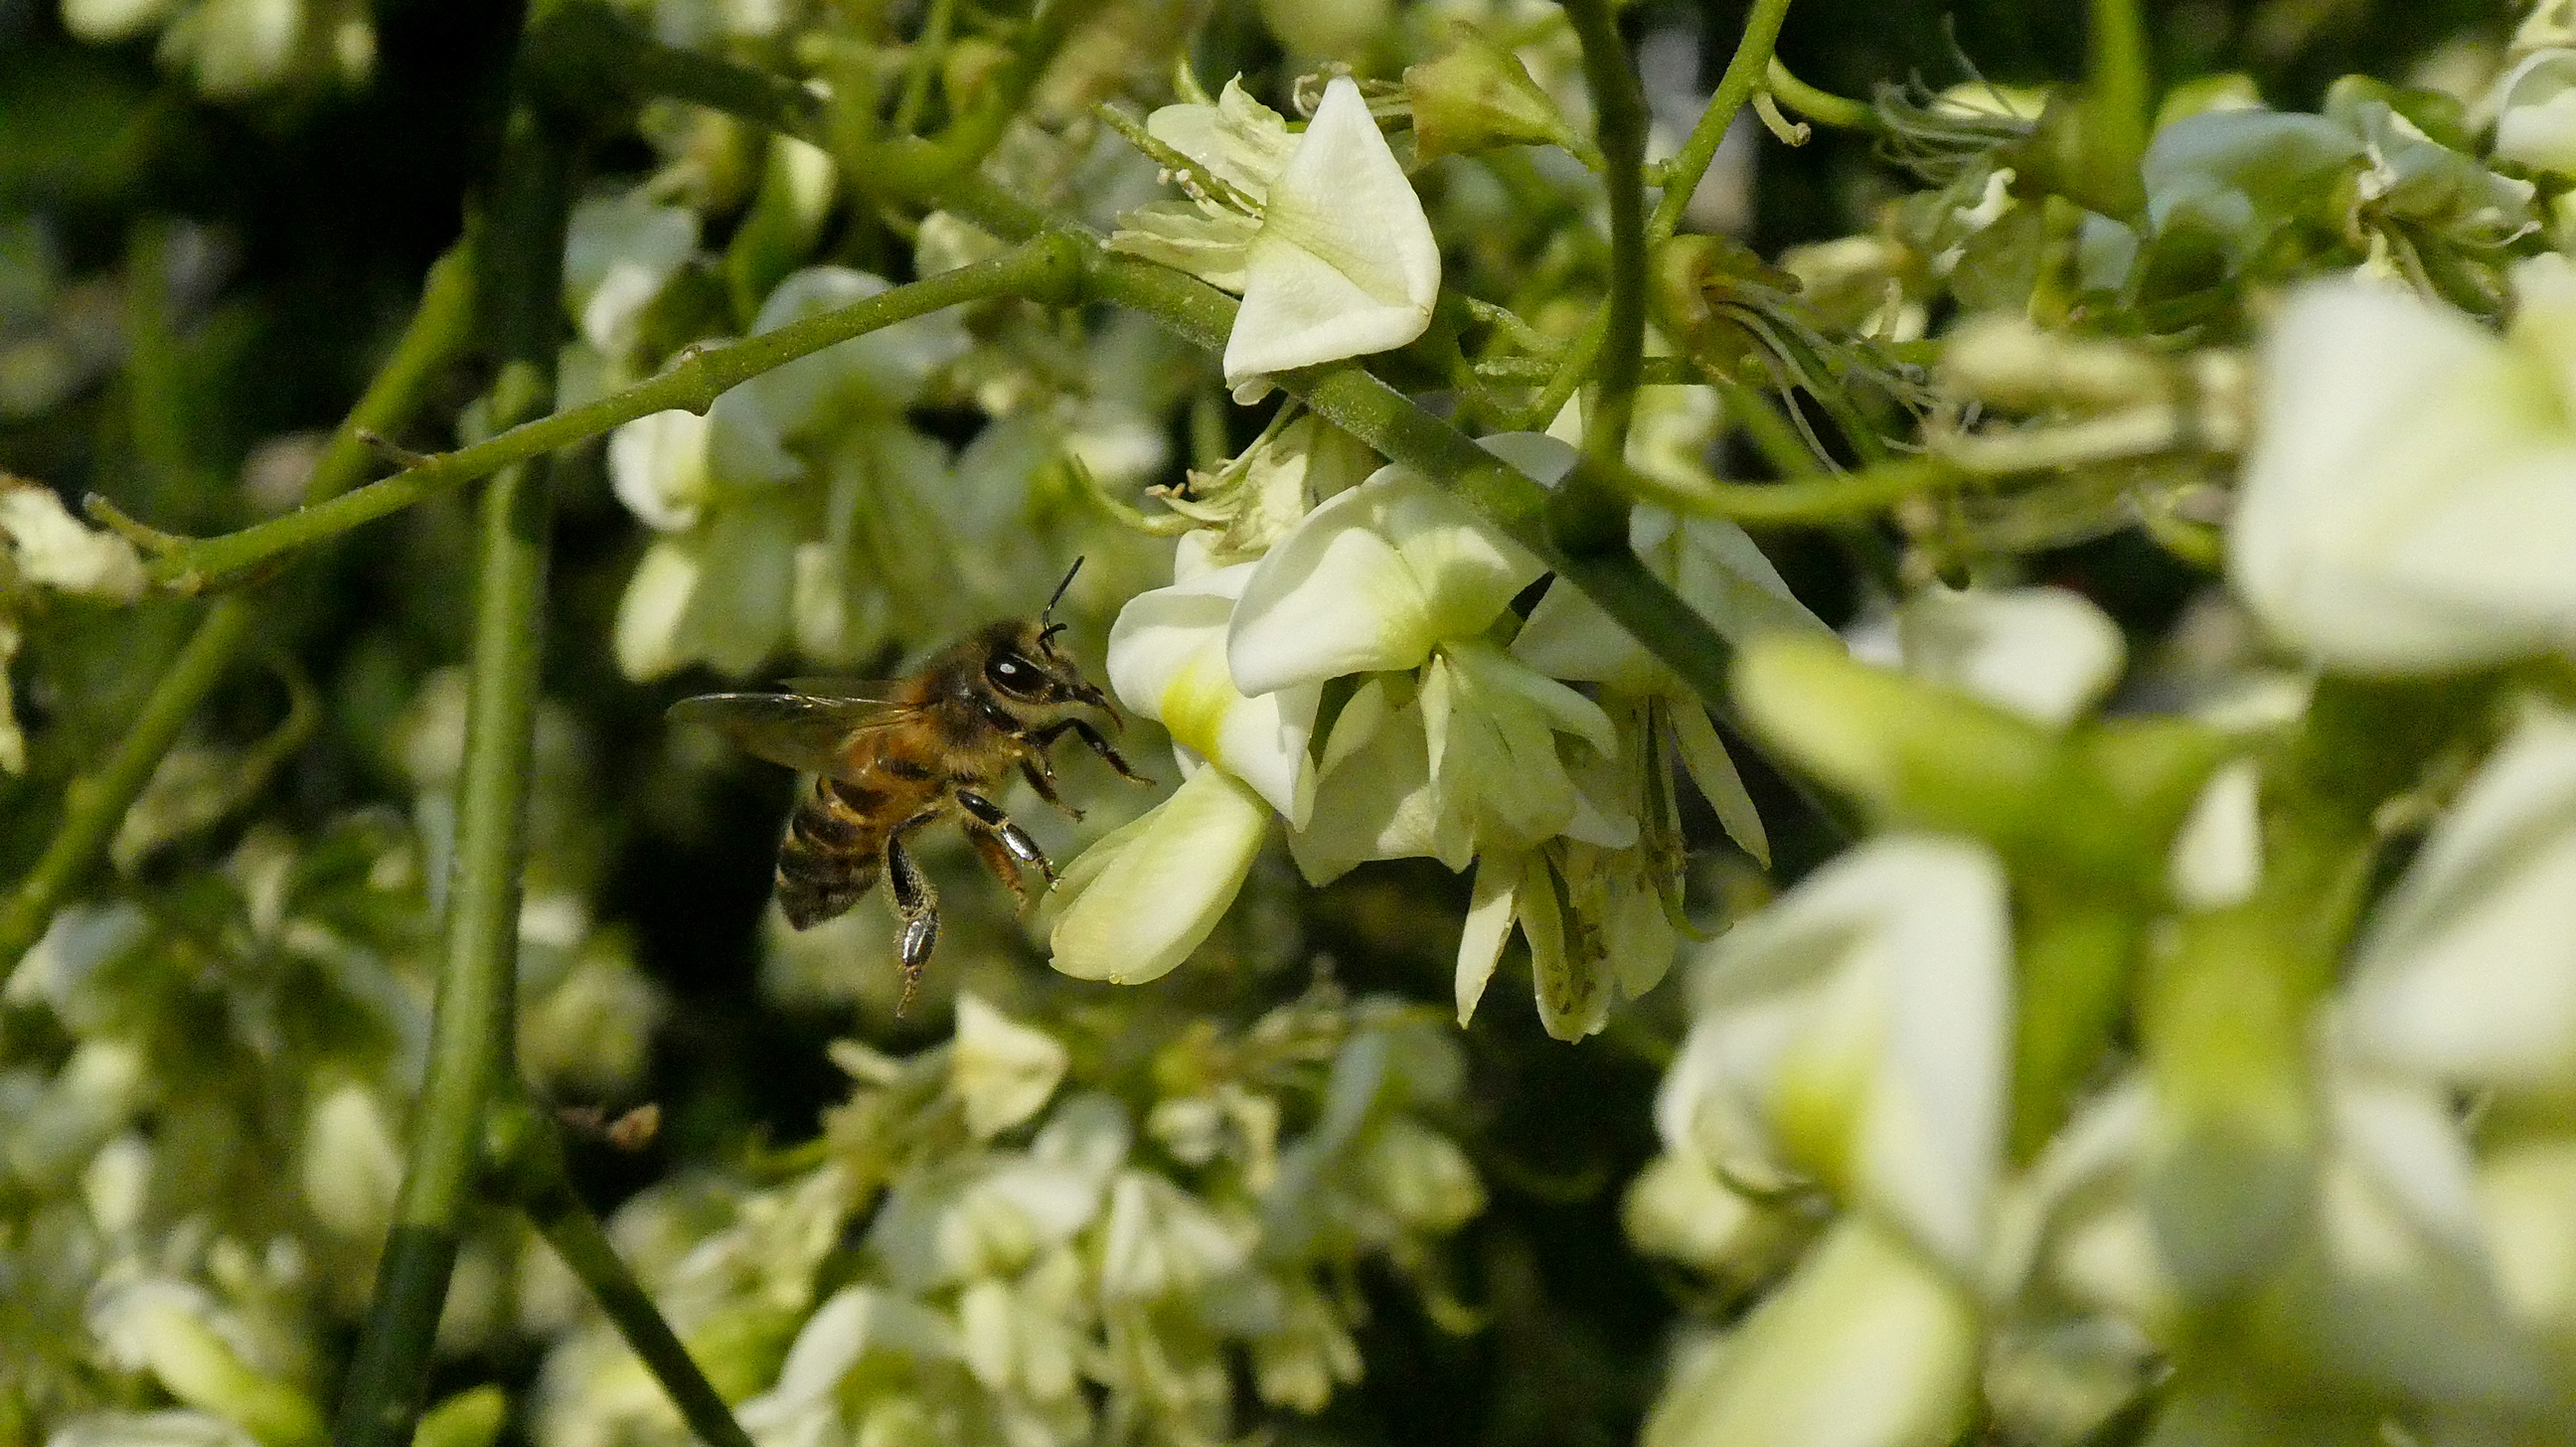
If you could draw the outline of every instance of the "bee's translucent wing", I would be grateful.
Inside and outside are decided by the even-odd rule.
[[[900,723],[918,713],[918,707],[879,697],[824,696],[806,693],[724,693],[691,697],[674,704],[667,715],[674,721],[711,727],[755,757],[806,772],[845,777],[851,765],[849,744],[855,735]]]
[[[885,679],[824,675],[792,677],[780,680],[777,686],[783,692],[808,696],[827,701],[865,701],[896,704],[902,697],[909,681],[903,679]]]

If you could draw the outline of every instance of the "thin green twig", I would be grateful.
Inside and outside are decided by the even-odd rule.
[[[563,1157],[559,1129],[520,1094],[492,1111],[487,1132],[495,1174],[567,1267],[580,1280],[640,1360],[665,1389],[691,1429],[709,1447],[754,1447],[723,1399],[618,1254],[598,1220],[573,1189]]]
[[[423,459],[420,464],[331,500],[230,534],[181,542],[149,561],[148,570],[155,581],[182,591],[194,591],[268,559],[328,538],[507,467],[600,436],[623,422],[673,408],[702,413],[725,391],[761,373],[844,340],[957,304],[1002,295],[1048,296],[1070,277],[1072,269],[1058,242],[1050,241],[935,276],[724,346],[692,349],[662,374],[593,402],[526,422],[476,444]]]
[[[1611,236],[1609,290],[1595,379],[1599,392],[1585,419],[1583,449],[1597,467],[1614,467],[1624,458],[1643,354],[1647,262],[1642,170],[1647,119],[1643,91],[1620,35],[1610,0],[1564,0],[1564,9],[1579,41],[1594,107]],[[1613,519],[1584,519],[1586,525],[1605,525]]]
[[[1867,103],[1832,94],[1811,85],[1794,75],[1775,54],[1768,58],[1764,87],[1770,95],[1812,121],[1834,128],[1877,132],[1881,128],[1876,109]]]
[[[63,898],[87,876],[182,728],[246,643],[255,613],[249,598],[230,597],[217,600],[172,665],[161,675],[132,724],[102,767],[75,780],[67,793],[64,816],[37,863],[0,908],[0,973],[4,973],[46,929]],[[472,261],[462,244],[430,267],[418,308],[391,355],[321,452],[306,486],[307,500],[319,503],[354,486],[373,459],[359,433],[395,431],[416,411],[434,381],[463,349],[472,331]]]
[[[1702,177],[1714,159],[1733,119],[1764,79],[1790,0],[1754,0],[1737,48],[1702,115],[1678,152],[1663,167],[1663,192],[1646,228],[1650,241],[1660,241],[1674,234]]]

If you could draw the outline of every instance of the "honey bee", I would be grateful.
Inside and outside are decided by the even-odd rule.
[[[1057,870],[1035,841],[994,802],[1015,765],[1041,799],[1079,818],[1058,796],[1048,748],[1070,732],[1125,778],[1145,784],[1091,719],[1096,713],[1116,727],[1123,721],[1109,700],[1054,643],[1066,625],[1049,620],[1081,564],[1079,558],[1036,619],[1001,619],[945,650],[912,677],[882,685],[789,680],[790,692],[704,694],[674,704],[670,718],[712,726],[751,755],[814,775],[789,817],[776,859],[775,894],[791,927],[803,930],[849,910],[884,875],[900,920],[896,946],[905,977],[897,1016],[910,1006],[939,935],[938,895],[906,845],[915,830],[955,817],[982,863],[1026,906],[1022,867],[1035,866],[1052,886]]]

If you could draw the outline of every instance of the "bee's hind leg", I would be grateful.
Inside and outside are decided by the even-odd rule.
[[[1002,838],[992,830],[971,820],[963,821],[963,831],[979,859],[990,873],[1013,894],[1016,908],[1025,910],[1027,902],[1026,888],[1020,874],[1020,865]]]
[[[917,994],[923,971],[936,945],[940,926],[935,888],[908,852],[899,833],[888,841],[885,851],[886,873],[901,922],[898,938],[898,954],[905,979],[896,1011],[898,1019],[904,1015]]]
[[[1037,867],[1051,885],[1058,875],[1054,865],[1030,835],[984,795],[961,789],[954,795],[960,808],[968,815],[967,834],[988,866],[1003,877],[1017,896],[1023,891],[1010,860]],[[998,860],[987,851],[986,839],[994,841],[1009,857]]]

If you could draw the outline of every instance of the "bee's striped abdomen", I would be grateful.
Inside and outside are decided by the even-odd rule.
[[[872,886],[881,872],[884,840],[881,828],[870,821],[882,816],[887,801],[875,787],[819,777],[792,812],[777,857],[776,894],[789,923],[799,931],[849,910]]]

